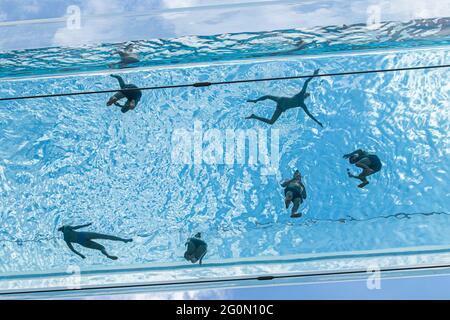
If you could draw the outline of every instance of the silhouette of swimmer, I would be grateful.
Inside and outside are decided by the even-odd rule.
[[[78,226],[68,226],[66,225],[59,228],[58,231],[63,232],[64,236],[64,240],[68,246],[71,251],[78,255],[82,258],[85,259],[84,255],[75,250],[72,244],[75,243],[87,248],[101,251],[104,255],[110,259],[115,260],[119,259],[115,256],[112,256],[107,253],[105,247],[98,243],[93,241],[97,239],[102,240],[121,241],[125,243],[132,242],[132,239],[125,239],[114,236],[90,232],[76,232],[76,230],[92,225],[92,223]]]
[[[293,52],[305,49],[308,47],[313,47],[311,46],[317,47],[317,40],[314,40],[310,42],[307,42],[301,39],[297,41],[296,40],[295,47],[297,48],[290,50]]]
[[[359,149],[351,153],[344,155],[344,159],[349,159],[349,164],[353,164],[364,170],[357,176],[352,174],[348,168],[347,171],[349,178],[355,178],[361,180],[362,183],[357,186],[360,188],[364,188],[369,182],[367,179],[367,177],[381,170],[382,164],[378,156],[374,154],[371,154],[361,149]]]
[[[198,260],[200,265],[202,264],[202,260],[205,255],[207,251],[207,244],[201,238],[201,233],[197,233],[194,237],[189,238],[185,244],[186,247],[187,245],[186,251],[184,255],[185,259],[195,264]]]
[[[133,51],[133,44],[129,44],[123,49],[125,50],[119,50],[115,53],[119,54],[121,61],[116,63],[113,63],[109,64],[109,67],[112,68],[117,65],[120,68],[124,68],[131,64],[140,62],[139,57],[138,59],[138,54]]]
[[[120,76],[116,75],[109,75],[112,77],[117,79],[119,83],[121,89],[129,89],[127,90],[120,90],[115,94],[111,97],[107,103],[107,106],[111,106],[113,104],[121,108],[122,113],[126,113],[127,111],[132,110],[136,107],[142,96],[142,93],[135,84],[126,84]],[[127,98],[127,102],[123,105],[119,104],[118,101],[124,98]],[[135,90],[129,90],[131,89],[137,89]]]
[[[299,207],[307,197],[306,189],[302,181],[301,182],[302,177],[300,171],[296,170],[292,179],[284,181],[281,185],[284,189],[286,210],[288,209],[292,201],[293,205],[291,214],[291,218],[298,218],[302,216],[302,214],[297,212]]]
[[[301,91],[293,97],[279,97],[268,95],[262,97],[255,100],[247,100],[247,102],[255,103],[266,100],[271,100],[277,103],[276,109],[271,119],[267,119],[262,117],[256,116],[254,113],[245,119],[255,119],[267,123],[271,125],[275,123],[282,113],[290,109],[295,108],[301,107],[308,116],[322,127],[323,127],[322,123],[317,120],[309,111],[305,103],[305,99],[309,97],[311,94],[306,92],[309,82],[319,73],[319,69],[314,71],[314,75],[306,80]]]

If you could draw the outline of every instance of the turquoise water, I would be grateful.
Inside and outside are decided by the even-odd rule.
[[[0,271],[5,272],[49,271],[76,264],[86,268],[148,264],[183,263],[184,242],[189,236],[200,231],[210,246],[204,262],[257,257],[274,257],[312,253],[347,252],[450,244],[450,185],[449,181],[450,125],[448,68],[313,78],[310,84],[309,110],[325,125],[322,130],[300,110],[289,110],[272,126],[244,119],[253,112],[269,118],[275,108],[272,102],[250,104],[245,101],[267,94],[289,96],[296,94],[303,86],[303,79],[212,86],[208,88],[182,88],[146,91],[136,110],[123,114],[117,109],[104,106],[110,93],[5,101],[0,101],[0,207],[2,226],[0,230]],[[249,45],[261,59],[234,60],[252,57],[249,50],[238,50],[226,58],[219,51],[198,60],[186,60],[184,48],[179,48],[179,62],[203,62],[197,65],[173,65],[174,61],[161,59],[172,65],[149,69],[145,62],[137,69],[113,70],[129,82],[141,87],[193,83],[201,81],[225,81],[307,75],[319,67],[322,74],[355,71],[450,64],[447,33],[442,38],[423,39],[430,44],[411,51],[407,41],[393,41],[389,51],[367,50],[330,54],[332,50],[270,55],[273,44],[261,33],[251,37],[263,41],[256,50],[245,36],[239,40],[243,49]],[[249,130],[272,143],[278,135],[279,163],[268,175],[263,164],[249,160],[252,142],[247,142],[243,163],[224,163],[228,152],[224,141],[218,142],[225,150],[214,162],[204,154],[201,163],[195,163],[195,154],[184,159],[174,138],[178,130],[192,131],[201,124],[203,138],[212,132],[223,138],[230,131]],[[0,80],[0,98],[35,95],[115,89],[117,84],[104,67],[84,60],[86,56],[100,57],[97,51],[85,47],[80,58],[86,65],[75,64],[74,70],[96,72],[54,76]],[[88,259],[82,260],[70,252],[56,230],[62,224],[81,224],[93,222],[88,230],[134,238],[131,244],[101,242],[120,260],[110,261],[97,252],[78,248]],[[370,184],[363,190],[356,188],[357,182],[346,177],[347,162],[341,156],[358,148],[377,152],[383,164],[381,172],[369,178]],[[293,221],[284,207],[280,181],[290,177],[296,167],[303,173],[308,196],[301,209],[305,217]],[[24,70],[32,74],[51,74],[52,68],[45,63],[46,69]],[[359,42],[347,42],[347,48],[372,41],[360,34]],[[24,56],[32,65],[37,53],[27,52]],[[201,47],[202,42],[196,38],[192,47]],[[219,64],[212,63],[213,58],[224,61]],[[16,63],[9,70],[24,66]],[[448,23],[438,30],[448,30]]]
[[[280,30],[263,32],[252,32],[211,36],[190,36],[174,39],[157,39],[128,42],[137,48],[139,62],[130,65],[130,67],[145,67],[200,62],[226,61],[244,59],[321,54],[336,52],[352,52],[364,50],[410,48],[434,45],[449,45],[450,23],[449,18],[438,18],[436,19],[419,19],[408,22],[382,22],[378,28],[368,29],[365,24],[320,27],[305,29]],[[125,44],[103,44],[90,46],[59,48],[46,48],[0,52],[1,77],[16,77],[40,74],[62,74],[66,73],[104,70],[106,66],[121,61],[115,51],[123,48]]]

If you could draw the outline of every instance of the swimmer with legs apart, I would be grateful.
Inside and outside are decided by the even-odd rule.
[[[62,232],[64,236],[64,240],[71,251],[78,255],[83,259],[85,259],[85,256],[77,251],[73,246],[73,242],[89,249],[98,250],[103,254],[110,259],[115,260],[119,259],[115,256],[109,255],[106,250],[104,246],[92,240],[101,240],[120,241],[125,243],[132,242],[132,239],[126,239],[114,236],[91,232],[77,232],[76,230],[87,227],[92,225],[92,223],[83,225],[75,226],[66,225],[59,228],[58,231]]]
[[[304,84],[302,89],[299,93],[292,97],[280,97],[269,95],[264,96],[259,98],[255,100],[247,100],[247,102],[256,103],[262,101],[269,100],[274,101],[277,105],[274,113],[270,119],[264,118],[253,114],[245,118],[247,119],[253,119],[261,121],[271,125],[275,123],[282,114],[289,109],[298,108],[298,107],[302,108],[307,115],[320,126],[323,127],[322,123],[315,118],[310,112],[306,106],[305,101],[310,95],[310,93],[306,91],[309,83],[313,78],[319,74],[319,69],[317,69],[312,76],[307,79]]]

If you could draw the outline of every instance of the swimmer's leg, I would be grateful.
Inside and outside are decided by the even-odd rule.
[[[285,201],[285,205],[286,209],[288,209],[292,201],[293,197],[293,193],[292,191],[288,191],[287,193],[286,191]]]
[[[367,180],[367,176],[369,176],[374,173],[374,170],[373,170],[369,167],[370,163],[370,159],[366,158],[364,158],[355,164],[355,165],[363,170],[358,176],[351,174],[349,170],[347,170],[349,177],[359,179],[362,183],[357,187],[361,188],[364,188],[370,182]]]
[[[280,97],[278,97],[270,95],[266,95],[266,96],[261,97],[255,100],[247,100],[247,102],[255,103],[266,100],[271,100],[277,103],[281,102],[280,101]]]
[[[349,177],[350,178],[354,178],[359,179],[358,176],[357,176],[352,173],[351,173],[350,169],[347,168],[347,173]]]
[[[253,114],[248,117],[245,118],[247,119],[253,119],[261,121],[271,125],[275,123],[281,115],[283,112],[281,108],[277,107],[271,119],[269,119],[257,116]]]
[[[364,170],[360,175],[355,175],[351,173],[349,169],[347,169],[347,173],[350,178],[354,178],[359,180],[363,182],[357,186],[361,188],[362,188],[368,184],[369,184],[369,182],[366,177],[368,176]]]
[[[366,178],[363,178],[362,180],[363,182],[357,186],[360,188],[363,188],[370,183],[369,182]]]
[[[291,216],[291,218],[298,218],[302,216],[302,214],[297,212],[301,203],[301,199],[299,198],[295,198],[293,201],[294,205],[292,209]]]
[[[87,234],[86,232],[86,238],[88,238],[90,240],[94,239],[105,240],[116,241],[120,241],[125,243],[132,242],[132,239],[126,239],[110,235],[108,235],[97,233],[88,232]]]
[[[121,112],[124,113],[125,113],[131,110],[131,108],[130,107],[125,105],[126,106],[121,106]]]
[[[102,253],[103,254],[110,259],[115,260],[119,259],[117,258],[119,257],[109,255],[106,251],[105,247],[102,245],[91,240],[89,240],[83,243],[83,245],[84,247],[92,249],[101,251]]]
[[[110,105],[115,104],[120,100],[126,97],[124,95],[122,92],[117,92],[117,93],[110,97],[109,101],[107,102],[107,106],[112,106]]]
[[[368,176],[374,173],[374,169],[373,171],[369,166],[371,165],[370,159],[368,158],[363,158],[355,164],[358,167],[364,170],[363,171],[360,175],[361,176]]]
[[[202,264],[202,260],[204,256],[205,256],[207,251],[207,247],[204,245],[200,245],[197,249],[195,253],[196,257],[199,257],[199,261],[198,259],[200,265]]]
[[[307,115],[314,121],[319,125],[322,127],[323,127],[323,124],[314,117],[307,108],[305,104],[303,107],[302,105],[302,108]]]
[[[121,79],[123,78],[117,75],[111,74],[110,76],[117,79],[122,90],[125,86],[125,83],[123,79]]]
[[[124,113],[125,113],[129,111],[134,109],[136,105],[135,100],[129,100],[131,101],[127,101],[127,103],[125,105],[121,106],[121,112]]]

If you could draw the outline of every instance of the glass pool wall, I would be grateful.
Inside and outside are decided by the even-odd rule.
[[[338,30],[345,41],[291,51],[289,40],[281,52],[274,50],[292,35],[302,38],[306,32],[255,33],[252,37],[242,36],[238,47],[228,52],[190,53],[183,49],[195,47],[195,43],[174,49],[172,40],[169,44],[172,59],[178,49],[182,58],[165,63],[164,50],[159,54],[161,64],[149,59],[131,69],[109,70],[100,67],[98,49],[83,48],[73,68],[65,69],[50,64],[49,49],[42,49],[44,60],[39,60],[39,52],[18,52],[2,54],[7,66],[0,82],[0,153],[1,230],[0,277],[3,291],[73,287],[73,273],[83,275],[78,285],[157,283],[239,278],[314,272],[362,270],[370,264],[386,267],[423,266],[448,263],[449,226],[449,147],[448,22],[442,20],[404,24],[408,37],[400,45],[394,36],[384,47],[359,34],[360,42],[351,43],[360,26],[347,26],[351,31]],[[291,97],[301,89],[306,78],[252,82],[247,80],[308,76],[320,68],[320,75],[310,82],[308,108],[325,126],[321,129],[299,109],[289,110],[272,126],[244,119],[252,113],[270,117],[275,107],[270,103],[251,104],[246,101],[267,94]],[[131,244],[102,242],[120,259],[114,262],[95,252],[79,249],[88,257],[83,261],[69,251],[56,229],[64,224],[81,224],[93,222],[88,230],[134,238]],[[108,75],[113,72],[140,87],[158,87],[208,82],[249,81],[240,83],[225,83],[204,88],[187,87],[145,90],[137,109],[123,115],[117,107],[107,108],[105,104],[111,93],[95,93],[117,88],[117,82]],[[370,178],[370,184],[362,191],[346,175],[348,164],[341,155],[361,147],[377,153],[383,162],[383,170]],[[309,198],[301,208],[304,217],[294,220],[284,208],[280,181],[291,176],[297,167],[303,174]],[[203,266],[193,266],[183,260],[184,243],[194,232],[201,232],[209,247]],[[239,36],[209,37],[208,49],[214,45]],[[98,61],[81,64],[89,54]],[[230,143],[226,136],[235,134],[237,138]],[[244,145],[237,142],[240,134],[244,135]],[[42,68],[25,68],[42,62]],[[14,56],[24,60],[14,65]],[[56,56],[65,49],[53,49]],[[420,35],[412,42],[408,36]]]

